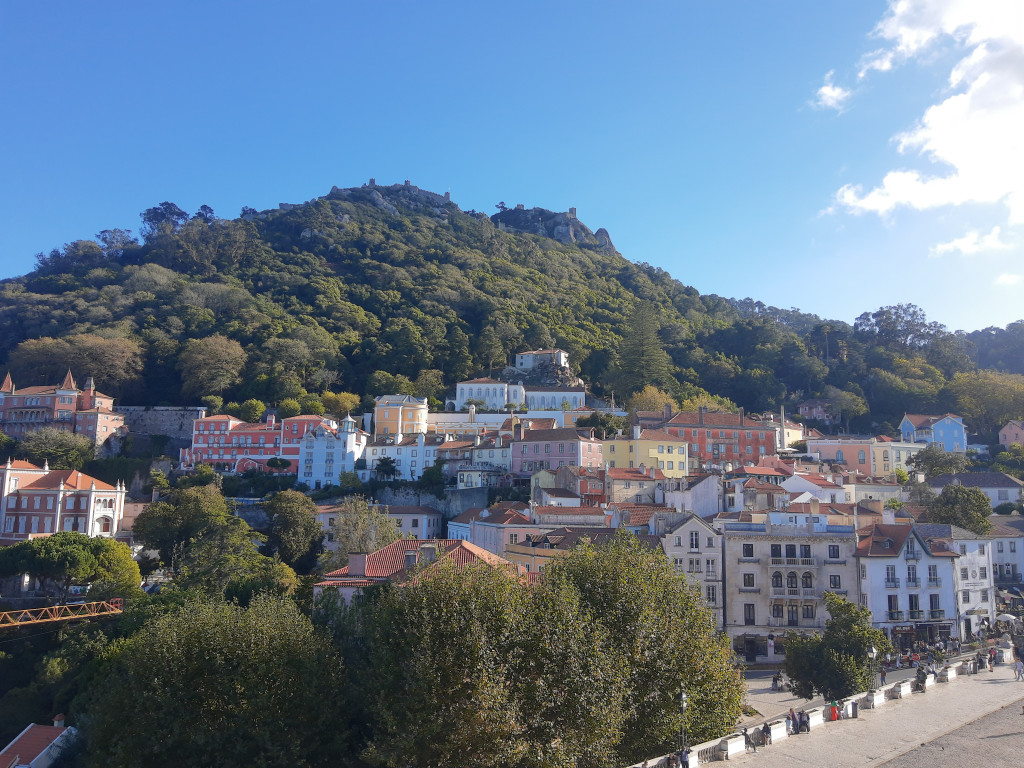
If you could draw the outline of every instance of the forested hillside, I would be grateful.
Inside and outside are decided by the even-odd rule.
[[[211,394],[240,402],[253,397],[271,404],[303,393],[344,390],[363,396],[397,388],[440,398],[446,386],[471,374],[503,365],[510,352],[554,345],[565,348],[594,393],[622,399],[650,382],[682,399],[705,390],[751,410],[769,409],[820,394],[837,398],[852,429],[896,424],[904,412],[960,411],[976,429],[992,430],[1003,417],[1024,415],[1024,378],[976,371],[976,362],[1019,373],[1024,334],[1019,327],[953,335],[908,304],[863,314],[853,325],[753,302],[700,294],[660,269],[630,262],[615,251],[607,234],[543,210],[505,210],[490,218],[412,186],[342,188],[300,205],[262,212],[246,208],[238,219],[219,218],[206,205],[192,217],[171,202],[143,211],[140,239],[122,230],[109,230],[40,255],[31,273],[0,283],[0,351],[18,386],[54,381],[70,366],[78,376],[93,375],[99,387],[131,404],[187,404]],[[525,219],[537,223],[535,231],[521,232]],[[756,275],[750,275],[749,292],[756,293]]]

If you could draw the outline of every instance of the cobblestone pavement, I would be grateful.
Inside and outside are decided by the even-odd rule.
[[[896,768],[941,768],[971,764],[971,768],[1024,765],[1024,716],[1020,715],[1024,701],[1024,683],[1016,682],[1009,665],[999,665],[995,672],[961,677],[950,683],[940,683],[926,693],[914,695],[904,700],[890,700],[877,710],[862,710],[859,717],[817,727],[810,733],[790,737],[753,753],[734,756],[729,762],[749,763],[750,768],[788,768],[806,766],[817,768],[877,767]],[[766,691],[759,681],[748,681],[751,691],[750,702],[765,716],[773,716],[793,706],[797,711],[815,705],[786,693],[770,692],[770,679]],[[890,674],[889,683],[897,679]]]

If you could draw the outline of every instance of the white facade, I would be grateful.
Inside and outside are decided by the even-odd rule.
[[[909,526],[874,526],[870,542],[862,540],[857,557],[860,580],[861,603],[871,611],[874,625],[884,630],[897,649],[907,649],[920,640],[931,642],[952,637],[963,637],[957,626],[958,609],[955,593],[957,556],[941,547],[934,547],[924,540],[915,529]]]
[[[356,472],[356,462],[362,458],[369,439],[367,433],[357,429],[354,420],[350,417],[345,418],[337,430],[322,425],[306,434],[301,443],[298,480],[313,488],[319,488],[337,484],[341,473]]]
[[[521,405],[527,403],[525,388],[522,384],[512,384],[491,379],[484,378],[460,382],[456,385],[456,397],[454,403],[455,409],[460,411],[468,407],[466,402],[471,399],[483,402],[479,408],[495,411],[506,411],[509,405]]]
[[[661,537],[663,550],[676,569],[686,574],[688,580],[697,587],[707,606],[715,614],[716,628],[722,629],[724,625],[724,604],[725,600],[722,561],[722,534],[696,515],[691,515]]]

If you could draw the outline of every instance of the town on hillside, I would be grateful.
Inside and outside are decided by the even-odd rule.
[[[823,596],[830,591],[870,610],[873,622],[899,649],[993,632],[999,615],[1020,612],[1024,602],[1024,482],[1003,471],[968,471],[969,427],[955,414],[905,414],[896,435],[829,434],[834,412],[821,398],[800,403],[796,415],[695,410],[619,408],[590,395],[562,349],[520,351],[499,377],[482,376],[459,382],[439,410],[414,395],[379,395],[362,415],[286,414],[270,409],[253,419],[195,408],[141,408],[117,405],[88,379],[81,389],[70,371],[58,385],[18,388],[8,374],[0,388],[0,432],[20,441],[44,428],[84,437],[99,455],[114,455],[122,444],[159,433],[179,455],[158,464],[172,478],[212,471],[222,478],[269,477],[310,495],[323,552],[334,552],[339,503],[349,494],[363,494],[398,526],[401,555],[367,552],[319,579],[315,591],[335,590],[347,600],[370,585],[409,577],[408,564],[463,548],[469,557],[508,564],[522,574],[537,574],[582,541],[599,542],[626,530],[663,556],[696,587],[738,656],[748,663],[780,663],[785,657],[785,633],[821,631],[827,618]],[[67,531],[122,541],[140,558],[161,556],[133,533],[133,521],[170,488],[125,476],[107,482],[77,469],[61,469],[16,457],[5,457],[0,467],[0,545],[6,547]],[[45,596],[53,586],[26,573],[7,576],[0,589],[5,598]],[[942,503],[950,487],[982,500],[982,515],[950,516]],[[260,528],[262,499],[236,498],[236,512]],[[1024,442],[1024,422],[1012,419],[999,433],[1005,448]]]

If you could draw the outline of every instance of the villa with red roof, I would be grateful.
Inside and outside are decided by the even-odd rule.
[[[18,439],[42,427],[52,427],[88,437],[97,448],[104,446],[113,439],[114,443],[127,432],[124,416],[112,411],[114,398],[97,391],[92,377],[87,378],[84,389],[78,389],[70,369],[61,384],[16,388],[8,372],[0,386],[0,432]]]
[[[481,563],[508,570],[511,575],[518,575],[516,567],[507,560],[466,541],[449,539],[437,539],[419,540],[401,539],[373,553],[350,553],[346,567],[325,574],[325,579],[314,586],[314,598],[318,598],[327,589],[334,589],[345,603],[350,603],[355,596],[367,588],[388,583],[403,584],[416,577],[421,569],[435,567],[441,563],[450,563],[459,568],[477,563]]]
[[[7,460],[6,465],[0,465],[0,531],[5,538],[23,540],[60,531],[76,531],[94,537],[115,537],[123,516],[126,492],[125,484],[120,481],[114,486],[75,470],[52,470],[46,465],[39,467],[28,462]]]
[[[4,748],[0,752],[0,768],[48,768],[60,755],[65,746],[76,733],[76,728],[63,726],[63,715],[58,715],[53,725],[30,724]]]

